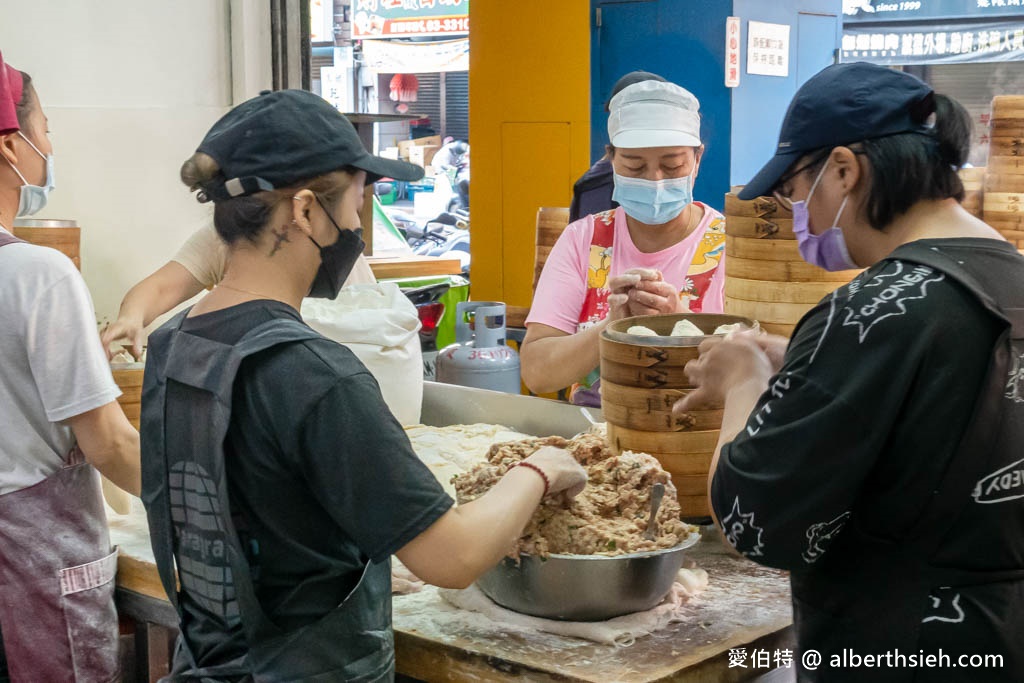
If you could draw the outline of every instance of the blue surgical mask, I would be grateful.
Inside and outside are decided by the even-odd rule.
[[[844,198],[835,217],[831,228],[819,235],[812,234],[809,228],[809,217],[807,205],[824,173],[829,160],[826,160],[805,200],[792,202],[793,226],[799,251],[802,257],[806,262],[829,271],[840,271],[858,268],[849,255],[842,229],[837,224],[847,204],[848,196]]]
[[[656,181],[639,178],[625,177],[614,172],[614,188],[612,197],[624,210],[628,215],[644,224],[653,225],[660,225],[668,222],[679,216],[686,207],[693,201],[692,190],[692,176],[664,179]]]
[[[16,216],[21,217],[33,215],[43,209],[47,203],[48,195],[55,187],[54,176],[54,158],[52,154],[44,154],[26,137],[19,131],[19,135],[30,145],[35,152],[45,159],[47,173],[44,187],[29,184],[20,171],[12,163],[8,162],[22,181],[23,184],[20,189],[19,207]]]

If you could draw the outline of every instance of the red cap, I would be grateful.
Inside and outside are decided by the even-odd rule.
[[[2,53],[0,53],[0,134],[7,134],[20,129],[16,113],[16,106],[21,100],[23,93],[23,79],[20,71],[6,64],[3,60]]]

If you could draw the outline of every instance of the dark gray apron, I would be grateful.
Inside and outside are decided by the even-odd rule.
[[[992,360],[969,425],[939,486],[934,489],[922,516],[902,543],[882,539],[861,523],[856,512],[829,550],[827,569],[792,573],[795,624],[800,642],[810,642],[826,661],[847,649],[860,655],[883,653],[897,649],[905,655],[920,653],[922,628],[933,590],[1003,583],[1010,597],[1024,580],[1024,566],[991,571],[970,570],[954,566],[936,566],[934,559],[944,544],[959,534],[975,534],[979,532],[972,494],[978,482],[1005,463],[1012,463],[1024,456],[1024,413],[1004,397],[1013,357],[1024,355],[1024,294],[1019,267],[986,273],[983,282],[943,252],[917,244],[902,247],[888,258],[922,264],[945,274],[968,289],[1005,328],[993,348]],[[824,665],[815,671],[806,671],[797,655],[800,681],[896,681],[929,680],[1024,681],[1024,632],[994,632],[984,654],[1003,654],[1006,663],[1002,669],[853,668],[837,669]],[[990,514],[1023,515],[1024,499],[1017,504]],[[858,599],[866,591],[873,599]],[[1024,535],[1017,535],[1017,542],[1024,542]],[[887,606],[881,614],[879,604]]]
[[[103,682],[119,680],[118,620],[114,602],[117,550],[111,548],[98,474],[75,446],[60,470],[35,485],[0,496],[0,620],[8,673],[12,682]],[[22,241],[0,231],[0,247]]]
[[[253,329],[232,347],[181,331],[187,310],[150,336],[143,391],[141,425],[143,464],[143,500],[147,509],[153,549],[163,585],[183,624],[170,681],[252,680],[262,682],[307,681],[366,681],[391,680],[394,670],[389,563],[367,564],[358,585],[336,608],[320,620],[295,631],[284,632],[269,619],[257,599],[244,521],[230,513],[224,444],[231,419],[233,387],[240,363],[247,357],[277,345],[319,338],[317,333],[295,320],[272,320]],[[181,594],[210,616],[202,626],[225,632],[241,628],[248,644],[247,654],[232,661],[197,663],[188,639],[187,613],[182,611]]]

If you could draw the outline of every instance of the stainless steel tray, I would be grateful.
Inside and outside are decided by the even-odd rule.
[[[559,436],[569,438],[588,429],[591,425],[581,411],[586,410],[596,422],[604,421],[600,410],[572,405],[547,399],[427,381],[424,385],[421,418],[422,424],[441,427],[457,424],[491,423],[503,425],[523,433],[540,437]]]

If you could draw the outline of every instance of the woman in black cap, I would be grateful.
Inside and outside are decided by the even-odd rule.
[[[834,271],[861,266],[865,272],[823,300],[802,319],[789,343],[743,334],[705,347],[686,372],[701,387],[676,407],[725,400],[723,427],[709,487],[713,509],[728,542],[755,562],[791,570],[800,680],[1024,681],[1024,675],[1024,397],[1024,258],[996,232],[959,206],[964,191],[957,174],[970,149],[970,121],[963,107],[905,73],[862,63],[831,66],[809,80],[797,93],[783,122],[777,154],[739,195],[747,199],[772,192],[792,209],[801,254],[808,262]]]
[[[302,91],[277,91],[246,101],[217,122],[181,171],[184,182],[214,204],[214,223],[230,250],[230,268],[218,286],[190,310],[174,318],[151,336],[142,402],[143,490],[154,550],[162,581],[180,617],[181,635],[171,680],[389,681],[394,671],[389,559],[394,553],[423,580],[443,586],[465,586],[502,558],[545,494],[580,491],[587,475],[571,456],[559,449],[541,449],[507,474],[487,495],[458,509],[412,450],[404,431],[388,410],[371,375],[347,348],[316,335],[296,312],[303,296],[335,297],[364,244],[354,230],[365,183],[383,175],[410,181],[421,176],[421,168],[368,155],[349,121],[318,96]]]

